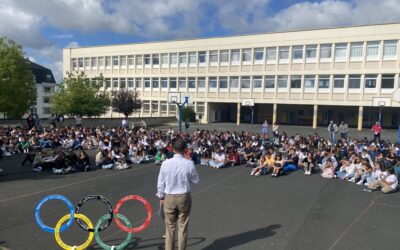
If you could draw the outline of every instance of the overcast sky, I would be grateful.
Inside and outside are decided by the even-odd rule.
[[[322,0],[318,1],[280,0],[0,0],[0,36],[6,36],[23,45],[27,56],[33,60],[52,69],[57,81],[62,81],[62,49],[66,47],[74,47],[107,44],[129,43],[180,38],[206,37],[263,32],[279,31],[366,24],[400,22],[400,0]]]

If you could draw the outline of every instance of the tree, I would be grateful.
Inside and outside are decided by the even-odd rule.
[[[191,122],[195,122],[196,120],[196,115],[192,108],[191,108],[187,106],[182,109],[182,121],[186,121],[187,120]]]
[[[112,100],[112,107],[114,112],[117,112],[123,114],[126,118],[131,114],[136,112],[141,109],[142,103],[139,97],[139,93],[137,90],[131,91],[129,91],[125,89],[121,89],[121,90],[114,92],[114,96]]]
[[[53,111],[57,114],[63,114],[73,116],[79,115],[80,116],[86,116],[90,117],[95,116],[99,116],[107,112],[110,105],[110,99],[108,95],[105,91],[100,90],[101,86],[95,82],[102,82],[103,78],[102,76],[96,78],[97,81],[90,81],[83,72],[76,76],[72,73],[68,73],[68,76],[60,86],[57,92],[51,97],[51,101],[53,104]]]
[[[33,79],[33,75],[32,71],[27,63],[22,50],[22,46],[9,39],[0,37],[0,112],[4,113],[9,118],[21,118],[29,109],[36,100],[36,86]]]

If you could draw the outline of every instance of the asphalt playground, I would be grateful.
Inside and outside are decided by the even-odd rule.
[[[337,180],[326,180],[317,175],[305,176],[300,171],[278,178],[267,176],[254,177],[249,175],[250,170],[242,166],[218,170],[202,166],[197,166],[201,182],[192,190],[193,204],[189,233],[189,249],[310,249],[400,249],[400,192],[383,196],[380,192],[367,193],[363,192],[361,186]],[[34,215],[36,206],[46,195],[59,194],[71,200],[74,205],[86,196],[94,194],[105,196],[114,205],[124,196],[132,194],[140,195],[149,201],[152,208],[153,216],[150,226],[141,232],[133,234],[133,238],[126,249],[163,249],[164,226],[157,214],[159,203],[155,197],[157,176],[160,167],[150,164],[136,166],[125,171],[109,170],[98,170],[82,173],[58,176],[48,173],[33,173],[28,166],[24,167],[19,166],[20,156],[0,161],[0,166],[4,171],[0,177],[0,249],[61,249],[56,242],[53,234],[45,232],[38,227]],[[49,201],[42,207],[41,218],[45,224],[54,227],[59,219],[70,212],[61,201]],[[120,213],[126,216],[134,226],[139,226],[145,220],[146,210],[139,202],[129,201],[120,208]],[[61,234],[63,241],[71,246],[83,243],[89,235],[74,223],[70,228]],[[82,208],[81,213],[85,215],[95,224],[101,216],[107,213],[106,206],[98,201],[89,201]],[[118,245],[128,236],[113,223],[108,228],[100,233],[101,239],[109,245]],[[88,249],[100,249],[94,240]]]

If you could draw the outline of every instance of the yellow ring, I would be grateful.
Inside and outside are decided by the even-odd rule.
[[[69,219],[71,215],[67,214],[58,221],[56,226],[55,229],[55,239],[59,246],[66,250],[74,250],[72,249],[81,250],[86,249],[91,243],[93,239],[94,235],[94,232],[89,232],[89,236],[87,240],[82,245],[78,246],[70,246],[65,244],[62,240],[59,233],[60,229],[64,222],[68,220]],[[89,218],[82,214],[74,214],[74,218],[77,218],[82,220],[86,223],[89,228],[94,228],[92,223]]]

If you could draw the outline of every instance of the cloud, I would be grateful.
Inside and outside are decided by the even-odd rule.
[[[79,46],[78,42],[74,41],[71,42],[64,47],[66,48],[78,48]]]
[[[74,37],[74,35],[72,34],[66,33],[64,34],[55,34],[51,36],[52,38],[59,39],[70,39]]]

